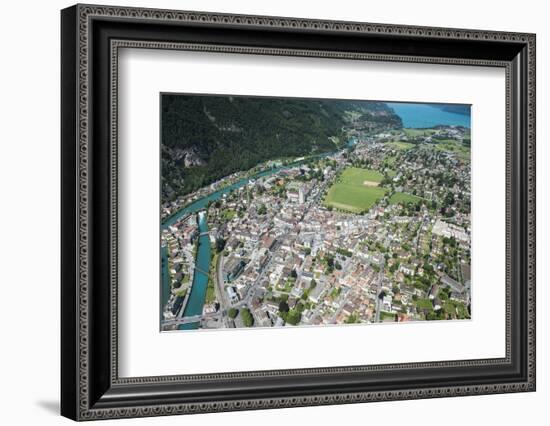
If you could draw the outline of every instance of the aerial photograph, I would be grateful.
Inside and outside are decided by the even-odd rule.
[[[459,104],[241,96],[161,93],[161,141],[160,272],[160,331],[284,327],[364,325],[442,320],[469,320],[471,316],[471,105]]]

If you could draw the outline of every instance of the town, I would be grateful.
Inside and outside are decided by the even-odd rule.
[[[470,240],[470,129],[459,126],[438,126],[428,129],[389,129],[374,132],[357,118],[346,129],[347,144],[333,153],[266,162],[246,172],[237,172],[195,192],[163,204],[162,250],[163,292],[161,330],[301,326],[434,320],[461,320],[470,318]]]

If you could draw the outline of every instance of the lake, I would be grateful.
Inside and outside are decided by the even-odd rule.
[[[441,107],[445,104],[410,103],[392,103],[387,103],[403,121],[403,127],[408,128],[428,128],[440,125],[459,125],[465,127],[470,128],[471,124],[471,118],[469,114],[463,114],[442,110]]]

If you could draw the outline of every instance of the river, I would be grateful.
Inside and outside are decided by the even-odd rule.
[[[211,256],[211,246],[208,231],[207,210],[199,211],[198,226],[200,234],[199,236],[193,280],[188,300],[183,313],[183,317],[189,317],[202,314],[208,283],[208,278]],[[178,329],[195,329],[199,327],[199,322],[179,325]]]

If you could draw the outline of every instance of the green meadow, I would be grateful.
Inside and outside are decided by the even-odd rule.
[[[416,145],[415,144],[407,142],[397,141],[392,141],[394,142],[389,142],[386,144],[397,150],[407,150],[412,148]]]
[[[403,131],[407,137],[429,136],[433,135],[437,131],[434,129],[428,129],[408,128],[404,128]]]
[[[461,144],[454,140],[448,139],[450,140],[445,140],[439,141],[435,146],[434,144],[436,150],[444,152],[449,152],[457,154],[459,158],[466,160],[470,160],[470,148],[466,146],[461,145]]]
[[[414,203],[419,201],[423,199],[422,198],[414,195],[400,192],[396,192],[390,197],[389,202],[391,206],[391,204],[406,203]]]

